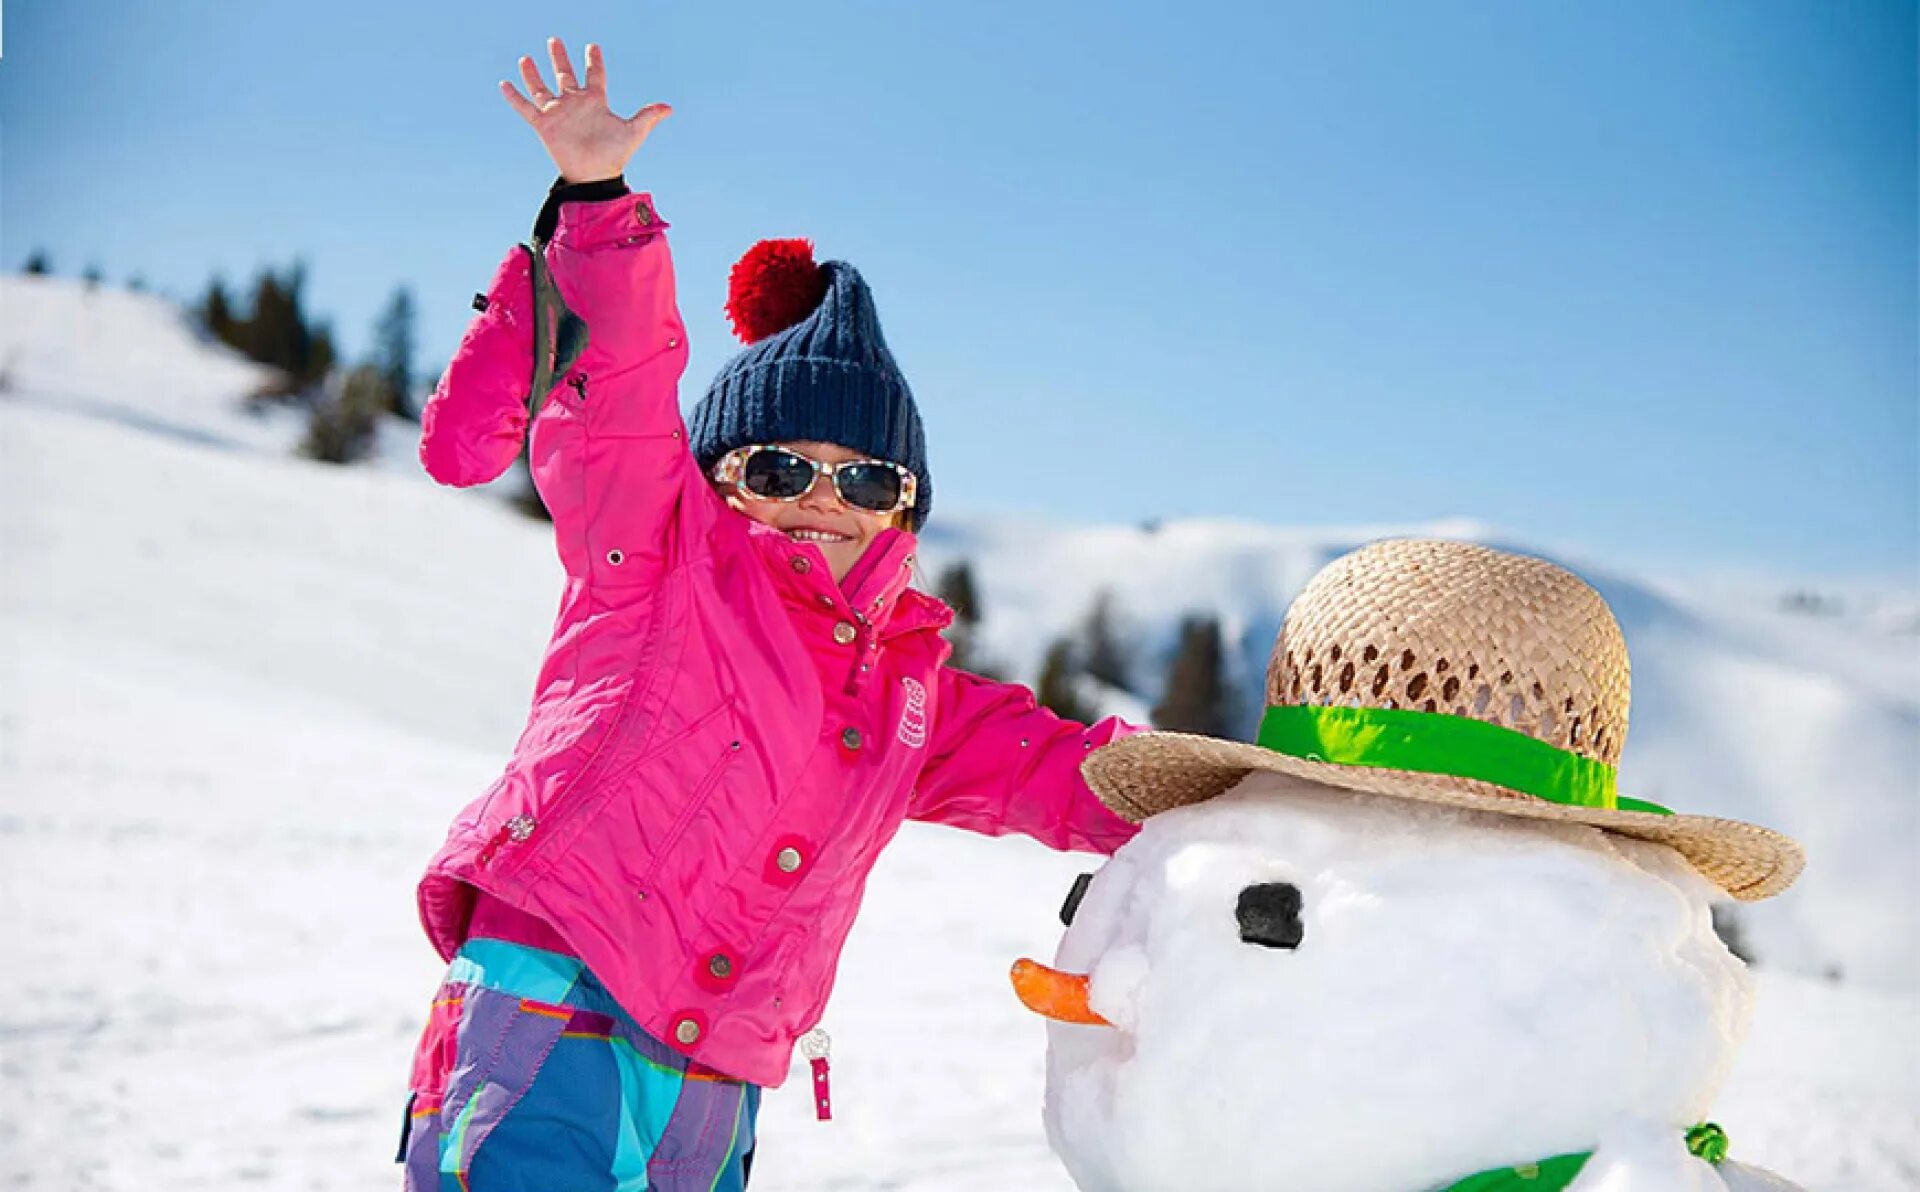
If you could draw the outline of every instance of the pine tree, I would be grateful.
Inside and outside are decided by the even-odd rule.
[[[255,281],[248,315],[236,324],[236,346],[254,360],[281,369],[289,374],[289,382],[294,381],[292,364],[295,353],[294,342],[297,337],[291,333],[292,305],[281,279],[270,269],[263,269]]]
[[[218,341],[239,349],[237,322],[225,288],[224,280],[217,275],[209,281],[207,291],[198,305],[198,315],[207,332]]]
[[[329,331],[322,325],[310,325],[300,303],[305,277],[305,264],[297,260],[280,275],[270,268],[263,269],[254,284],[251,308],[246,318],[233,321],[229,341],[250,358],[280,370],[286,377],[283,396],[301,392],[326,379],[338,362]]]
[[[1082,631],[1082,654],[1086,674],[1107,686],[1123,690],[1131,688],[1123,649],[1118,639],[1113,597],[1110,590],[1102,589],[1096,597]]]
[[[394,402],[392,412],[417,421],[419,416],[412,399],[414,381],[413,362],[415,331],[415,305],[410,290],[403,285],[397,287],[376,323],[374,356],[376,365],[385,373]]]
[[[307,435],[300,447],[301,453],[316,460],[339,464],[351,463],[364,458],[372,448],[379,418],[386,400],[386,382],[379,370],[370,366],[361,366],[348,374],[335,393],[329,394],[315,405],[310,416]]]
[[[337,365],[337,355],[329,325],[321,323],[309,333],[305,372],[305,379],[310,383],[322,381]]]
[[[1157,728],[1225,737],[1232,727],[1233,711],[1231,692],[1228,687],[1222,637],[1218,620],[1212,616],[1190,615],[1181,622],[1177,650],[1171,663],[1162,700],[1152,713]]]
[[[955,668],[994,678],[992,666],[980,651],[978,637],[979,625],[982,618],[981,604],[969,563],[963,559],[946,568],[936,580],[934,595],[954,611],[954,621],[945,631],[944,635],[952,647],[950,663]]]
[[[1046,654],[1035,690],[1037,701],[1065,719],[1085,723],[1093,721],[1093,711],[1082,699],[1078,690],[1078,679],[1082,673],[1071,638],[1064,637],[1055,641]]]
[[[49,256],[44,249],[36,249],[29,257],[23,266],[23,273],[28,275],[41,276],[49,275],[52,269]]]

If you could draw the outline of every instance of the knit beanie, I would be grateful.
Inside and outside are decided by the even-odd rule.
[[[907,512],[908,526],[917,532],[930,512],[932,493],[922,424],[912,393],[884,340],[870,291],[856,269],[842,261],[814,262],[810,241],[766,240],[755,244],[732,268],[727,309],[737,335],[750,345],[722,368],[690,415],[691,446],[703,471],[709,471],[727,452],[750,444],[801,441],[829,442],[906,467],[917,479],[917,504]]]

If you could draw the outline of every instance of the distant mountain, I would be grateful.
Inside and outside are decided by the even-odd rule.
[[[1869,615],[1845,615],[1790,596],[1821,589],[1791,576],[1747,586],[1779,599],[1741,598],[1628,575],[1579,554],[1514,540],[1481,521],[1310,530],[1231,521],[1173,521],[1151,527],[1062,525],[1042,519],[971,518],[943,510],[925,536],[922,565],[928,580],[962,558],[973,567],[983,610],[979,647],[1009,675],[1031,681],[1049,644],[1077,624],[1103,590],[1113,597],[1133,689],[1091,692],[1107,708],[1138,719],[1156,702],[1181,616],[1202,611],[1220,618],[1249,733],[1260,708],[1264,664],[1290,599],[1322,565],[1379,536],[1418,534],[1464,538],[1555,558],[1595,583],[1623,623],[1634,668],[1634,704],[1621,788],[1688,811],[1749,819],[1793,834],[1809,846],[1810,872],[1789,895],[1739,912],[1761,962],[1887,984],[1920,981],[1920,643],[1912,628],[1913,593],[1895,590]],[[219,467],[159,472],[121,435],[35,420],[48,459],[0,451],[8,500],[65,502],[37,512],[23,541],[8,543],[8,566],[46,569],[37,593],[75,617],[329,700],[359,703],[398,723],[474,748],[505,747],[519,721],[550,606],[555,571],[543,528],[507,511],[447,535],[442,493],[404,492],[399,476],[417,477],[410,424],[384,426],[377,468],[339,470],[288,458],[278,471]],[[167,302],[51,278],[0,278],[0,404],[39,408],[181,442],[253,455],[287,456],[300,435],[299,411],[248,406],[263,371],[198,335],[192,320]],[[223,636],[215,611],[238,599],[220,579],[234,568],[272,569],[304,614]],[[436,625],[409,624],[417,610],[398,594],[449,568],[467,577],[459,618]],[[286,673],[270,647],[276,633],[338,641],[334,667]],[[85,469],[89,497],[30,478],[52,468]],[[185,536],[153,524],[158,517],[189,518],[199,528]],[[145,542],[146,560],[101,553]]]

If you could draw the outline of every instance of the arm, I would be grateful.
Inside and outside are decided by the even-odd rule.
[[[569,573],[613,587],[639,588],[652,578],[672,541],[684,490],[697,480],[678,408],[677,387],[687,354],[664,229],[649,196],[629,194],[620,171],[669,109],[656,103],[625,119],[607,108],[605,65],[598,46],[588,45],[585,85],[576,81],[563,44],[550,40],[558,94],[548,90],[530,59],[520,59],[531,101],[503,82],[505,97],[536,131],[561,173],[536,223],[532,245],[509,253],[423,417],[422,459],[429,472],[445,483],[472,484],[494,479],[514,461],[532,422],[529,458],[534,481],[554,521],[561,557]],[[546,393],[533,394],[536,359],[554,364]]]
[[[528,249],[517,246],[504,257],[486,291],[475,298],[478,315],[472,320],[422,414],[421,462],[428,473],[441,483],[463,488],[497,479],[519,456],[528,425],[533,371],[533,297]],[[563,177],[552,186],[535,225],[533,244],[542,246],[554,237],[563,204],[617,199],[629,193],[623,178],[569,184]],[[565,373],[553,377],[554,384],[565,383]],[[673,305],[670,288],[665,301]]]
[[[1056,849],[1110,854],[1139,830],[1100,804],[1080,775],[1080,764],[1091,750],[1138,730],[1115,717],[1090,727],[1066,720],[1037,705],[1031,690],[1016,684],[1001,683],[942,666],[931,753],[909,808],[908,817],[994,835],[1017,831]]]
[[[527,256],[517,247],[501,262],[485,294],[476,300],[482,312],[472,321],[422,413],[419,457],[427,472],[442,484],[464,487],[489,482],[501,475],[519,454],[527,426],[527,385],[532,371],[531,294]]]

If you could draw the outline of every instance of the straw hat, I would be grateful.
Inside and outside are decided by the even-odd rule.
[[[1800,846],[1779,833],[1737,821],[1681,814],[1616,794],[1615,777],[1629,717],[1629,668],[1624,638],[1606,602],[1582,580],[1554,564],[1469,543],[1389,539],[1350,553],[1321,570],[1291,606],[1271,658],[1259,745],[1153,731],[1124,738],[1089,756],[1082,770],[1101,802],[1129,821],[1220,795],[1253,771],[1276,771],[1336,787],[1536,819],[1567,820],[1670,846],[1737,900],[1754,901],[1786,890],[1805,864]]]

